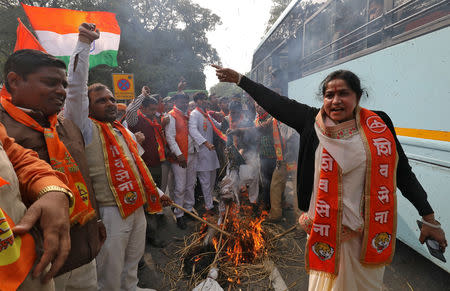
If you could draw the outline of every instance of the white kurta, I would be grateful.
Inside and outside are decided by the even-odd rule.
[[[217,169],[220,167],[216,151],[214,150],[210,151],[203,143],[207,141],[212,144],[214,132],[211,123],[196,109],[191,112],[189,122],[189,131],[198,151],[197,171],[212,171]],[[216,122],[212,117],[211,119],[217,128],[220,128],[221,124]],[[206,132],[204,126],[206,124]]]
[[[192,211],[195,201],[194,189],[196,178],[196,170],[197,156],[195,144],[189,131],[188,136],[188,148],[187,167],[185,168],[180,167],[176,162],[171,164],[175,184],[173,194],[173,199],[175,203],[183,207],[189,211]],[[170,120],[168,125],[165,127],[167,143],[172,152],[177,156],[182,154],[179,146],[176,140],[176,119],[170,114],[168,114]],[[174,208],[174,213],[177,218],[183,216],[184,212],[177,208]]]

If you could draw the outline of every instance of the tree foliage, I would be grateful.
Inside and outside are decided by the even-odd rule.
[[[108,11],[116,13],[118,22],[121,29],[121,40],[118,56],[119,67],[97,66],[90,71],[90,82],[102,82],[111,87],[111,72],[117,72],[134,73],[137,92],[144,85],[149,85],[154,93],[158,92],[163,95],[170,91],[176,90],[180,78],[184,77],[188,83],[186,89],[205,89],[205,76],[203,72],[204,66],[210,63],[216,63],[220,61],[217,52],[208,42],[206,33],[214,29],[216,25],[220,24],[220,18],[209,10],[191,2],[191,0],[59,0],[36,1],[26,0],[22,3],[35,6],[64,8],[88,11]],[[0,0],[0,12],[2,16],[0,23],[0,64],[2,68],[6,59],[12,52],[16,38],[15,33],[17,25],[16,17],[20,17],[25,24],[30,28],[25,15],[18,1]]]
[[[290,0],[273,0],[273,3],[270,12],[270,17],[266,27],[266,31],[264,32],[268,32],[272,26],[276,22],[279,17],[289,4],[292,1]]]
[[[210,94],[214,94],[218,96],[219,97],[231,97],[236,94],[241,94],[242,96],[243,90],[233,83],[217,83],[217,84],[213,86],[209,89]]]

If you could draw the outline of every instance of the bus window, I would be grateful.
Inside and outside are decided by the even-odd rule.
[[[368,13],[369,17],[369,21],[371,21],[377,18],[382,15],[383,11],[383,0],[370,0],[369,3],[369,11]]]
[[[379,17],[383,15],[383,10],[384,0],[369,0],[368,19],[369,23],[367,29],[368,38],[367,39],[367,47],[371,47],[381,43],[382,37],[381,30],[383,26],[383,19]]]
[[[366,23],[367,19],[366,13],[367,1],[355,0],[338,0],[336,3],[334,27],[332,42],[336,41],[332,48],[335,51],[334,58],[339,59],[354,53],[364,48],[364,43],[358,40],[365,36],[365,29],[355,30]]]
[[[332,2],[315,16],[315,17],[305,24],[304,47],[304,56],[306,59],[305,69],[308,70],[326,63],[326,58],[323,57],[329,53],[330,53],[330,46],[326,46],[331,42],[332,36],[332,32],[330,28],[332,26],[334,2]]]
[[[434,0],[429,0],[427,1],[414,1],[403,6],[393,13],[393,21],[394,27],[393,32],[393,36],[397,36],[406,32],[411,31],[449,15],[450,11],[450,1]],[[398,0],[394,2],[396,8],[397,7],[407,2]]]

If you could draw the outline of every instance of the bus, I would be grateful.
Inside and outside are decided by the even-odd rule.
[[[446,234],[450,237],[450,189],[447,184],[450,179],[450,0],[312,0],[304,1],[294,0],[288,6],[260,43],[253,55],[251,75],[252,79],[303,103],[317,107],[322,106],[318,86],[328,73],[338,69],[346,69],[354,72],[360,77],[368,96],[361,98],[362,107],[384,111],[392,118],[398,137],[416,175],[426,191],[431,205]],[[426,247],[418,242],[419,230],[415,220],[420,218],[414,207],[398,192],[398,209],[397,238],[445,270],[450,273],[450,260],[445,263],[431,256]]]

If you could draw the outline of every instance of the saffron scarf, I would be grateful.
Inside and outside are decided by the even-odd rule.
[[[278,125],[278,121],[274,118],[273,119],[272,125],[273,129],[273,136],[275,152],[277,161],[281,162],[282,161],[284,160],[283,155],[283,148],[284,150],[286,145],[284,139],[281,137]]]
[[[189,138],[188,137],[188,125],[189,117],[187,116],[175,106],[174,106],[172,111],[168,113],[175,119],[176,135],[175,139],[179,147],[181,152],[187,161],[188,159]],[[175,160],[171,162],[176,162],[176,160]]]
[[[107,175],[111,189],[113,193],[122,218],[126,218],[145,203],[148,202],[147,211],[153,214],[161,211],[162,209],[159,199],[159,194],[156,186],[149,171],[138,152],[137,144],[119,121],[110,122],[101,122],[92,118],[93,124],[99,129],[105,161]],[[117,134],[113,129],[117,129],[122,135],[132,155],[138,171],[136,172],[131,165],[132,161],[127,157],[119,143]]]
[[[356,113],[356,121],[366,153],[366,169],[364,195],[364,236],[360,258],[361,264],[376,266],[385,265],[391,262],[394,253],[396,232],[396,171],[398,158],[394,136],[381,118],[372,111],[358,107]],[[306,263],[306,270],[326,272],[335,277],[339,271],[339,261],[342,227],[342,171],[335,160],[324,147],[321,156],[321,164],[315,209],[315,214],[307,244]]]
[[[255,120],[255,126],[257,126],[267,118],[269,114],[270,113],[266,112],[263,114],[258,114]]]
[[[147,117],[139,110],[138,111],[138,115],[151,125],[155,133],[155,137],[158,145],[158,154],[161,162],[166,160],[165,153],[165,149],[166,141],[163,136],[162,126],[156,121],[153,121]]]
[[[204,121],[208,120],[212,127],[214,132],[225,142],[227,141],[227,137],[216,127],[214,123],[211,119],[209,115],[204,112],[200,107],[196,107],[197,110],[203,115],[206,120]],[[207,129],[207,124],[205,130],[205,124],[204,125],[204,131],[208,130]]]
[[[12,291],[18,288],[26,278],[32,267],[36,258],[35,243],[33,238],[30,233],[19,236],[13,236],[12,229],[15,225],[13,221],[1,207],[0,209],[0,232],[1,236],[0,243],[0,280],[1,290],[6,291]]]
[[[96,214],[90,203],[88,190],[84,179],[78,166],[63,143],[60,140],[56,129],[57,119],[57,114],[48,117],[50,124],[50,128],[45,128],[19,108],[12,104],[9,98],[2,96],[1,103],[3,107],[12,118],[18,122],[32,129],[43,133],[45,140],[50,160],[50,164],[53,169],[65,174],[68,180],[68,186],[73,194],[75,199],[75,203],[72,207],[70,217],[71,224],[78,223],[83,225],[88,221],[93,218]]]

